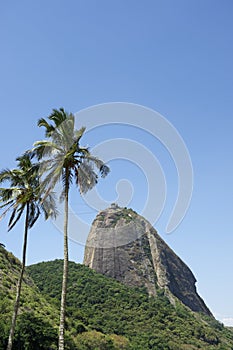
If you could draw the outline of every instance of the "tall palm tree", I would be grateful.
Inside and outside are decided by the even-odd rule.
[[[65,112],[62,107],[58,110],[54,109],[52,113],[48,118],[53,123],[50,124],[43,118],[38,121],[38,126],[45,127],[47,139],[35,143],[33,151],[41,162],[41,172],[42,176],[41,187],[46,197],[54,188],[57,183],[62,182],[62,191],[60,199],[64,201],[64,259],[60,315],[59,338],[59,350],[64,350],[65,316],[68,268],[68,213],[69,191],[72,183],[74,182],[81,194],[85,193],[96,185],[98,181],[98,176],[97,172],[100,172],[101,177],[105,177],[109,173],[109,168],[105,165],[103,161],[91,155],[88,149],[80,146],[80,140],[86,130],[83,126],[80,130],[75,130],[75,119],[73,114]]]
[[[14,227],[25,211],[25,222],[21,270],[17,286],[16,296],[13,313],[7,348],[7,350],[12,350],[13,340],[16,322],[20,301],[22,282],[25,268],[28,232],[33,226],[42,212],[46,219],[50,216],[55,217],[56,215],[55,202],[52,193],[44,200],[41,199],[39,185],[40,185],[38,173],[39,165],[37,164],[33,164],[30,155],[26,154],[17,158],[18,163],[18,167],[13,170],[5,169],[0,172],[0,183],[7,182],[9,187],[0,188],[0,208],[6,208],[0,217],[1,220],[9,211],[11,213],[8,225],[8,232]]]

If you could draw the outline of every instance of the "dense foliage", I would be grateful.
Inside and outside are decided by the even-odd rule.
[[[54,333],[57,339],[57,331],[56,327],[58,320],[59,311],[52,305],[48,302],[46,297],[41,294],[31,279],[25,273],[22,286],[22,295],[20,303],[19,315],[17,321],[13,349],[23,349],[27,350],[34,349],[41,349],[48,350],[54,343]],[[0,350],[5,350],[8,338],[14,304],[16,287],[21,266],[19,261],[12,254],[8,252],[2,247],[0,247]]]
[[[233,349],[233,334],[214,319],[191,312],[178,301],[174,308],[160,290],[156,298],[148,297],[146,290],[129,288],[112,279],[98,274],[84,266],[70,262],[67,301],[67,310],[69,318],[69,332],[74,341],[83,345],[83,349],[112,349],[116,348],[135,349],[155,349],[160,350],[177,349]],[[29,267],[28,271],[43,295],[49,298],[53,304],[59,306],[62,272],[62,261],[56,261],[37,264]],[[101,339],[105,341],[103,345],[98,345]],[[110,334],[115,334],[116,339]]]
[[[179,302],[174,308],[160,290],[156,298],[150,298],[144,289],[133,289],[125,286],[114,280],[98,274],[86,267],[70,262],[67,301],[68,308],[66,350],[98,350],[96,349],[111,350],[123,349],[127,350],[168,349],[205,349],[228,350],[233,349],[233,333],[213,319],[192,313]],[[57,340],[62,272],[62,261],[56,261],[37,264],[27,268],[22,289],[22,300],[17,324],[13,349],[21,350],[57,350]],[[20,262],[10,253],[0,246],[0,350],[5,350],[8,336],[18,273],[20,268]]]

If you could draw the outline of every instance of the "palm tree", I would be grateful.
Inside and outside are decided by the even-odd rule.
[[[40,195],[40,190],[39,185],[40,185],[38,173],[39,165],[32,163],[30,155],[26,154],[17,158],[18,163],[18,167],[13,170],[5,169],[0,172],[0,183],[6,182],[9,183],[9,187],[0,188],[0,208],[6,208],[0,217],[1,220],[9,211],[11,213],[8,225],[8,232],[14,227],[25,211],[25,220],[24,237],[21,269],[19,279],[17,285],[16,297],[9,336],[7,350],[12,350],[13,340],[16,322],[20,301],[21,287],[25,268],[28,232],[33,226],[42,212],[46,219],[50,216],[55,217],[56,215],[55,202],[52,193],[44,200],[42,202]]]
[[[47,139],[35,143],[33,151],[41,162],[41,170],[42,178],[41,187],[46,197],[54,188],[57,183],[62,182],[62,191],[60,199],[64,201],[64,255],[63,274],[61,300],[59,335],[59,350],[64,350],[65,316],[68,268],[68,213],[69,191],[72,183],[74,182],[81,194],[85,193],[96,185],[98,181],[97,171],[100,172],[101,177],[105,177],[109,173],[109,168],[105,165],[103,161],[91,155],[88,149],[80,146],[80,140],[86,130],[83,126],[80,130],[75,130],[75,119],[73,114],[65,112],[62,107],[58,110],[54,109],[52,113],[48,118],[54,124],[50,124],[43,118],[38,121],[38,126],[45,127]]]

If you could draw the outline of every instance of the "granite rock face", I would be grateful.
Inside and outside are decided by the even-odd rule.
[[[193,274],[186,264],[182,261],[162,239],[157,233],[150,223],[131,209],[121,208],[112,203],[111,207],[99,213],[93,223],[86,244],[84,260],[84,264],[98,272],[108,276],[114,278],[123,283],[130,286],[146,287],[149,295],[155,296],[158,288],[163,289],[171,302],[175,302],[175,298],[178,298],[181,302],[194,311],[212,315],[202,299],[198,294],[195,286],[196,280]]]

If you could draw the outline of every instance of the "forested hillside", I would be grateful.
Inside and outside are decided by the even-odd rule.
[[[22,288],[21,300],[19,313],[17,321],[16,331],[14,345],[14,349],[50,349],[57,349],[51,346],[56,343],[57,336],[57,327],[59,316],[59,310],[47,301],[47,297],[41,294],[30,277],[25,275]],[[0,350],[5,350],[8,338],[16,291],[16,286],[20,271],[20,262],[10,253],[0,246]]]
[[[97,273],[87,267],[70,262],[69,267],[69,275],[67,309],[68,316],[67,321],[66,350],[95,350],[100,349],[105,350],[130,349],[134,350],[159,349],[163,350],[204,349],[228,350],[233,349],[233,333],[211,318],[192,313],[179,302],[174,308],[160,290],[156,298],[148,296],[146,291],[142,289],[135,289],[125,286],[118,282]],[[57,336],[59,320],[60,294],[62,275],[62,260],[57,260],[51,262],[41,263],[28,267],[25,275],[22,292],[21,305],[16,330],[13,350],[40,350],[57,349]],[[10,324],[15,295],[16,285],[20,267],[20,262],[10,253],[0,246],[0,350],[5,350]]]
[[[218,322],[212,318],[191,312],[178,301],[175,307],[170,304],[162,291],[158,291],[157,297],[148,297],[146,290],[127,287],[113,279],[103,276],[84,266],[70,262],[69,267],[68,300],[67,300],[69,320],[72,320],[69,331],[71,336],[83,345],[83,349],[110,349],[114,348],[137,349],[159,349],[163,350],[170,349],[233,349],[233,333],[225,328]],[[43,295],[47,297],[58,307],[60,294],[62,274],[62,261],[56,261],[40,263],[29,267],[28,271]],[[98,346],[98,339],[101,335],[92,331],[96,331],[106,334],[114,334],[121,337],[110,336],[104,347]],[[88,342],[93,345],[85,347]],[[77,328],[81,334],[77,335]]]

